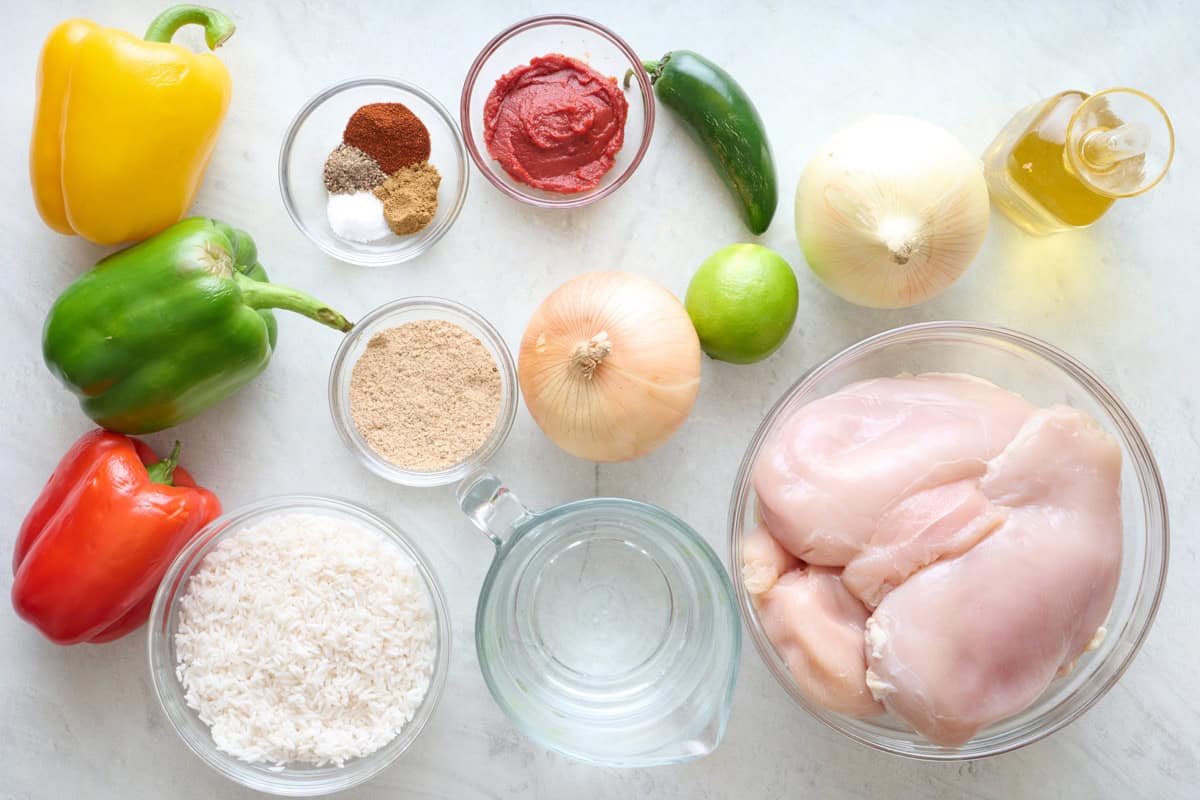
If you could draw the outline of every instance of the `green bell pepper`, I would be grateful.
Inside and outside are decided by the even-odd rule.
[[[104,428],[127,434],[150,433],[182,423],[238,391],[266,368],[276,344],[277,329],[272,307],[296,312],[343,332],[353,324],[317,299],[296,290],[269,283],[250,235],[213,219],[191,217],[138,244],[107,257],[69,286],[52,306],[43,329],[43,356],[50,370],[78,397],[85,413]]]

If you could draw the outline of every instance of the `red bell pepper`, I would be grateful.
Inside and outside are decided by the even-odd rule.
[[[12,601],[16,613],[57,644],[112,641],[133,631],[147,620],[156,589],[174,557],[206,524],[220,514],[220,502],[213,493],[197,486],[190,475],[178,465],[179,443],[168,458],[160,461],[150,447],[143,442],[106,430],[95,430],[82,436],[63,458],[23,522],[14,551]]]

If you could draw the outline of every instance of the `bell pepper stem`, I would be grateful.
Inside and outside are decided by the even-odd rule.
[[[145,41],[168,43],[180,27],[191,24],[198,24],[204,27],[207,46],[212,50],[216,49],[232,36],[235,31],[235,25],[229,17],[222,13],[210,8],[192,5],[176,5],[165,10],[152,21],[144,37]]]
[[[256,280],[240,273],[233,276],[242,290],[243,302],[251,308],[260,309],[274,308],[295,312],[327,326],[343,332],[349,331],[353,326],[345,317],[316,298],[303,292],[287,287]]]
[[[147,466],[147,473],[152,482],[169,486],[173,486],[173,474],[179,462],[181,447],[180,441],[176,440],[169,456],[162,460]]]

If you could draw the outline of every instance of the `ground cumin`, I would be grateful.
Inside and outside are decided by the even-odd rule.
[[[436,168],[426,161],[397,170],[374,189],[375,195],[384,203],[384,215],[389,228],[397,235],[409,235],[426,227],[433,219],[437,211],[440,176]]]
[[[442,320],[421,320],[375,333],[353,368],[350,385],[350,411],[354,425],[369,447],[383,458],[405,469],[424,472],[439,471],[457,465],[479,449],[495,428],[501,404],[502,388],[497,362],[477,338],[458,325]]]

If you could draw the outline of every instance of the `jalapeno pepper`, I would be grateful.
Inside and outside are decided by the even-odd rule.
[[[776,177],[772,154],[761,118],[745,91],[725,70],[695,52],[678,50],[667,53],[659,61],[643,61],[643,66],[649,74],[659,100],[679,117],[690,134],[704,149],[709,159],[740,205],[744,220],[750,231],[756,235],[764,233],[769,226],[777,205]]]

